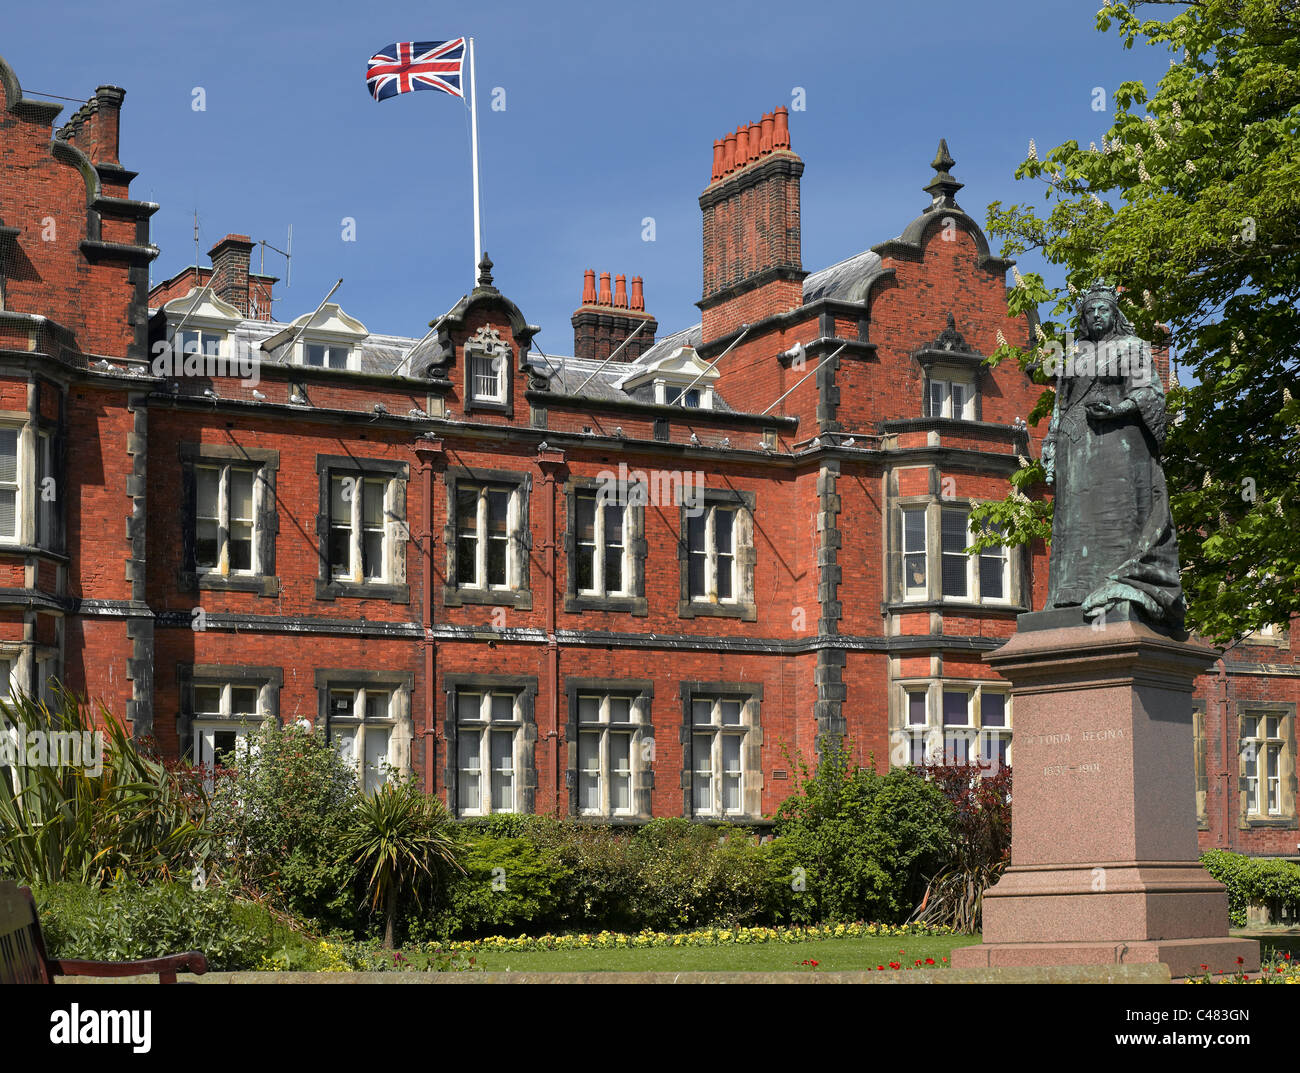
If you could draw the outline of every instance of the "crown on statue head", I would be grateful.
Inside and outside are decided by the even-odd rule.
[[[1103,298],[1118,306],[1119,298],[1117,289],[1100,281],[1095,281],[1083,296],[1081,301],[1085,304],[1097,298]]]

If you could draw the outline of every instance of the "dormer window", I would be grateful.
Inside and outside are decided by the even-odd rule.
[[[345,370],[349,367],[350,348],[345,345],[307,342],[303,344],[303,364],[310,367]]]
[[[663,406],[709,409],[715,409],[714,391],[718,377],[717,370],[702,359],[691,346],[679,346],[669,353],[632,368],[616,385],[634,399]]]
[[[180,332],[179,344],[181,354],[200,354],[210,357],[219,357],[225,336],[224,332],[186,328]]]
[[[500,356],[487,353],[470,352],[469,356],[471,389],[472,400],[480,402],[505,402],[504,372],[505,363]]]
[[[973,383],[967,380],[931,378],[927,382],[926,407],[925,416],[971,420],[975,420],[975,392]]]

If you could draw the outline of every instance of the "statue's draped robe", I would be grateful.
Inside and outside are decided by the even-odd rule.
[[[1055,494],[1047,608],[1083,605],[1085,612],[1113,601],[1128,600],[1154,619],[1181,625],[1185,609],[1181,590],[1177,544],[1160,457],[1166,430],[1165,395],[1147,343],[1129,335],[1111,339],[1135,358],[1125,369],[1099,367],[1097,374],[1062,377],[1048,438],[1055,453]],[[1085,408],[1091,400],[1104,400],[1116,407],[1123,399],[1132,399],[1138,412],[1104,419],[1089,418]]]

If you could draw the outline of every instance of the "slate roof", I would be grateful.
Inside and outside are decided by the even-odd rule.
[[[667,356],[681,346],[699,347],[702,342],[702,325],[698,323],[663,337],[634,361],[599,362],[570,356],[530,353],[526,359],[536,375],[551,380],[551,391],[572,396],[577,394],[593,401],[622,401],[647,398],[645,389],[628,390],[618,385],[637,367],[643,367]],[[868,284],[880,272],[881,258],[869,249],[807,276],[802,287],[805,304],[828,298],[853,303],[864,299]],[[372,333],[359,344],[358,370],[370,373],[392,373],[415,346],[402,372],[419,377],[430,358],[438,356],[438,340]],[[248,344],[260,343],[292,327],[287,323],[244,319],[235,330],[235,336]],[[714,410],[733,412],[714,386]],[[284,355],[287,339],[266,355],[268,361],[277,361]],[[725,372],[718,383],[725,386]]]
[[[866,286],[880,271],[881,257],[869,249],[807,276],[803,284],[803,299],[805,304],[824,299],[832,299],[849,302],[861,302],[865,296]]]

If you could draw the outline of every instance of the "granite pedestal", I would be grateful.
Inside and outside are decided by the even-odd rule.
[[[1211,971],[1259,970],[1259,947],[1256,941],[1230,938],[1226,890],[1199,865],[1194,790],[1191,693],[1194,679],[1216,661],[1217,651],[1152,626],[1133,614],[1110,618],[1099,628],[1086,624],[1077,608],[1021,615],[1013,639],[984,658],[1012,683],[1014,723],[1012,863],[983,899],[983,944],[952,951],[951,964],[958,967],[1164,962],[1175,978]]]

